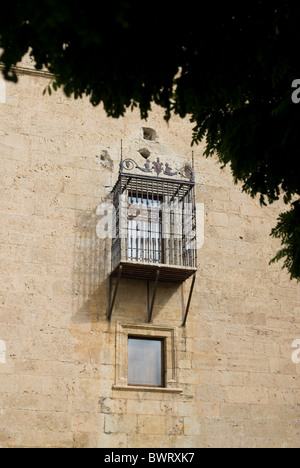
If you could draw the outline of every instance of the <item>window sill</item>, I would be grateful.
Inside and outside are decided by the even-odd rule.
[[[172,388],[154,387],[150,387],[130,386],[124,386],[114,385],[111,389],[118,391],[132,391],[145,392],[164,393],[175,394],[179,394],[183,392],[183,390],[179,388]]]

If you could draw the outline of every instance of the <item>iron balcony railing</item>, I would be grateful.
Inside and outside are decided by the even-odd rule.
[[[196,210],[194,174],[193,169],[187,166],[180,171],[173,172],[169,164],[164,165],[158,160],[152,165],[148,159],[144,167],[140,167],[132,160],[121,161],[121,168],[119,178],[113,190],[114,215],[114,233],[112,245],[112,271],[116,270],[121,263],[128,262],[147,265],[158,265],[197,268],[196,230]],[[144,174],[127,173],[135,168],[140,169]],[[178,175],[182,175],[182,179],[171,178]]]

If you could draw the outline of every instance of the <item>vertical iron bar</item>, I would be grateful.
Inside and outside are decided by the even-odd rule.
[[[130,256],[129,260],[132,261],[133,257],[132,242],[132,234],[133,226],[131,221],[129,221],[130,215],[128,218],[128,226],[130,226],[129,232],[130,236]],[[128,208],[131,208],[132,203],[133,199],[132,186],[132,182],[131,180],[130,189],[130,196],[129,193],[129,187],[128,190],[128,197],[129,199]]]
[[[164,238],[163,225],[163,216],[164,206],[165,188],[165,184],[163,181],[162,186],[162,190],[160,194],[159,209],[159,214],[158,212],[159,220],[160,232],[159,236],[160,240],[160,249],[159,247],[160,253],[160,262],[161,264],[165,264],[165,250],[164,241],[163,236]]]
[[[120,238],[119,236],[120,254],[119,258],[121,262],[121,259],[124,254],[125,253],[121,250],[125,248],[125,252],[126,258],[127,260],[128,251],[127,253],[128,239],[127,233],[128,225],[128,221],[125,219],[126,209],[124,214],[122,208],[122,203],[123,189],[122,184],[123,178],[121,174],[120,181],[120,189],[117,204],[118,202],[118,210],[119,228]],[[126,236],[125,239],[125,243],[123,238],[124,234]],[[127,200],[126,193],[125,195],[125,196]]]
[[[159,186],[158,184],[157,191],[157,201],[156,212],[156,216],[157,224],[156,222],[157,230],[156,238],[157,248],[157,253],[156,257],[157,263],[161,264],[163,263],[162,234],[162,211],[163,187],[164,187],[162,181]]]
[[[175,216],[174,209],[170,210],[170,215],[169,213],[170,219],[170,235],[169,233],[170,239],[170,264],[172,265],[176,265],[178,264],[176,246],[175,241],[175,221],[176,217]]]
[[[145,181],[141,180],[141,204],[143,212],[142,211],[141,221],[142,225],[141,244],[141,261],[144,262],[144,257],[145,257],[144,253],[145,249],[145,228],[144,209],[144,182]]]
[[[149,216],[150,230],[150,234],[149,245],[150,249],[149,262],[154,260],[153,258],[152,235],[153,235],[152,230],[152,222],[151,215]],[[152,197],[150,205],[150,213],[153,206],[153,201],[154,187],[154,183],[152,179],[152,186],[151,193]]]
[[[190,194],[191,196],[190,190],[187,191],[187,195],[186,222],[186,237],[185,241],[186,245],[186,266],[190,266],[190,249],[191,229],[190,207],[191,198]]]
[[[138,180],[136,177],[136,260],[138,263],[139,259],[139,254],[140,236],[140,227],[138,211],[139,202],[138,185]]]
[[[169,239],[170,256],[171,258],[171,253],[175,263],[177,265],[181,264],[180,263],[180,261],[178,257],[177,247],[178,243],[178,231],[177,233],[175,229],[176,223],[176,219],[178,224],[178,216],[175,214],[177,213],[176,208],[176,200],[174,196],[174,192],[175,188],[170,185],[171,192],[170,205],[170,213],[171,211],[171,203],[173,204],[172,209],[174,214],[173,219],[173,224],[171,221],[171,214],[170,217],[170,241]]]
[[[124,229],[126,229],[125,234],[126,235],[125,242],[126,256],[126,260],[128,260],[129,254],[129,225],[128,212],[128,208],[127,209],[124,214],[123,212],[122,215],[123,221],[122,221]],[[126,203],[128,207],[129,198],[128,190],[126,189],[124,194]],[[122,196],[123,194],[123,189],[122,191]],[[126,214],[127,211],[127,216],[125,216]],[[122,259],[122,254],[121,257]]]
[[[181,257],[181,261],[180,265],[184,265],[184,237],[183,239],[184,231],[184,197],[182,198],[181,209],[181,224],[182,222],[181,229],[181,241],[180,239],[181,244],[180,249]],[[178,192],[178,197],[179,207],[180,205],[180,196]]]
[[[169,192],[170,185],[168,182],[167,187],[167,189],[164,202],[168,206],[164,208],[165,217],[167,217],[167,221],[166,225],[168,226],[168,233],[166,227],[164,223],[165,235],[165,248],[164,246],[165,254],[165,264],[171,264],[170,247],[171,234],[170,236],[171,227],[170,222],[171,224],[170,216],[171,206],[171,202]]]
[[[194,265],[192,266],[197,267],[198,261],[197,241],[197,226],[196,207],[196,195],[195,184],[192,189],[193,193],[193,207],[194,225]]]

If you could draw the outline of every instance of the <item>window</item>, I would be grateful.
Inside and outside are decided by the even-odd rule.
[[[132,261],[152,263],[157,263],[159,264],[163,262],[163,250],[162,227],[162,209],[160,199],[152,195],[152,199],[138,196],[129,196],[128,213],[128,259]]]
[[[165,368],[164,361],[164,339],[149,339],[138,337],[128,337],[128,385],[141,386],[165,387],[164,368]]]
[[[171,328],[162,326],[142,325],[129,324],[117,322],[116,347],[116,352],[115,383],[112,388],[117,391],[148,392],[157,392],[178,394],[183,391],[179,388],[178,377],[178,369],[176,348],[179,346],[176,328]]]

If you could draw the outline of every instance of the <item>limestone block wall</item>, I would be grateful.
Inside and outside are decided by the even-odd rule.
[[[102,209],[117,178],[120,158],[120,141],[123,140],[124,155],[144,162],[138,151],[150,151],[152,159],[157,156],[177,167],[190,160],[192,124],[174,117],[168,126],[164,121],[162,112],[155,107],[147,122],[141,122],[138,113],[128,113],[125,118],[117,120],[107,118],[101,108],[94,108],[86,101],[67,100],[61,93],[41,96],[50,79],[32,74],[23,74],[18,85],[0,82],[0,414],[0,447],[177,447],[299,447],[300,393],[300,365],[292,361],[292,343],[300,337],[300,303],[299,284],[290,281],[279,265],[267,265],[280,245],[268,237],[282,206],[263,208],[234,185],[229,171],[221,171],[216,160],[202,158],[203,146],[195,147],[197,194],[197,202],[204,215],[204,243],[198,253],[199,267],[193,300],[186,328],[182,328],[181,291],[175,284],[159,285],[151,327],[145,326],[146,310],[146,283],[122,279],[111,323],[106,321],[110,264],[110,240],[97,237],[97,226],[105,214]],[[126,366],[124,334],[131,326],[146,334],[164,328],[167,338],[172,337],[169,388],[162,390],[128,389],[121,377]],[[143,139],[143,127],[155,129],[156,142]],[[189,290],[189,280],[184,288],[186,296]]]

